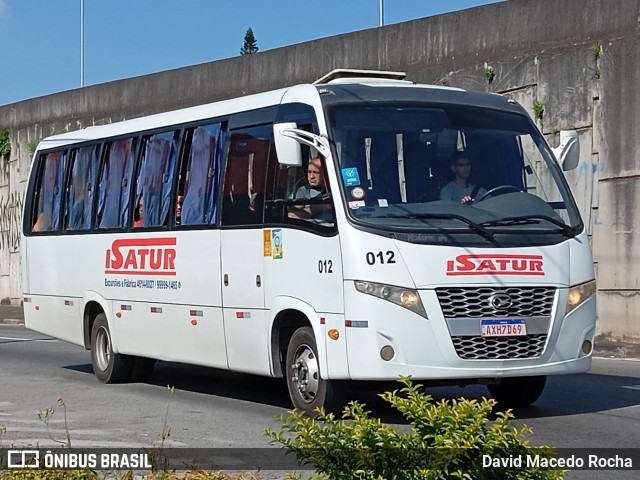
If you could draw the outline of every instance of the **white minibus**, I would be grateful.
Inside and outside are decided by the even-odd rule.
[[[317,407],[340,408],[351,386],[378,385],[407,375],[424,383],[485,384],[494,398],[506,405],[529,405],[541,396],[547,376],[585,372],[590,368],[596,317],[594,270],[587,233],[562,171],[578,165],[579,151],[576,131],[561,132],[561,145],[553,151],[526,111],[509,96],[410,83],[399,72],[335,71],[317,82],[66,133],[43,139],[36,150],[25,195],[21,244],[26,327],[90,349],[94,373],[102,383],[145,381],[158,361],[180,362],[285,379],[293,405],[310,413]]]

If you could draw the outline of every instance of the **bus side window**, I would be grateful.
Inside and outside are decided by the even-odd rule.
[[[218,176],[222,146],[222,124],[212,124],[200,126],[188,132],[186,144],[184,151],[178,188],[178,197],[182,196],[181,218],[175,222],[186,225],[215,224],[217,218],[216,203]]]
[[[61,213],[60,209],[62,196],[67,155],[66,151],[47,153],[42,159],[42,164],[36,190],[37,194],[33,212],[32,231],[37,232],[58,231],[60,224],[60,219]]]
[[[100,176],[97,213],[97,224],[100,229],[125,227],[128,223],[129,211],[129,202],[131,181],[136,151],[134,138],[112,141],[107,144],[106,153]]]
[[[74,151],[71,157],[70,174],[67,190],[65,209],[65,230],[86,230],[91,228],[91,213],[95,191],[95,186],[99,160],[99,145],[93,145],[95,146],[83,147]]]
[[[139,212],[140,218],[134,218],[134,226],[150,227],[167,225],[168,215],[171,208],[171,190],[174,177],[179,131],[171,131],[150,136],[145,139],[142,158],[138,175],[135,196],[136,209],[141,203],[143,208]],[[138,213],[134,211],[134,217]]]
[[[240,131],[234,131],[231,136],[228,156],[225,173],[222,220],[222,225],[258,225],[263,223],[263,212],[266,166],[272,138],[272,125],[265,125]]]

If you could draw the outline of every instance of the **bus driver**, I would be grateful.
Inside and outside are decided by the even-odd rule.
[[[326,183],[323,172],[322,159],[319,155],[309,161],[306,172],[307,172],[306,183],[297,190],[294,199],[297,200],[312,199],[317,197],[321,197],[327,193]],[[307,206],[300,206],[288,212],[288,218],[303,219],[312,219],[321,216],[328,206],[323,205]]]
[[[447,200],[464,204],[471,204],[476,198],[481,197],[487,192],[484,188],[469,183],[469,178],[471,171],[471,165],[468,157],[465,152],[457,151],[451,157],[450,167],[455,176],[455,178],[441,189],[440,194],[440,200]]]

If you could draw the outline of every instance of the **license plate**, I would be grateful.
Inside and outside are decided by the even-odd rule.
[[[526,324],[524,320],[504,319],[506,320],[481,320],[481,337],[500,337],[519,336],[526,335]]]

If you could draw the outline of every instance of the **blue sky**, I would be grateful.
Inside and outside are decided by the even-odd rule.
[[[237,56],[242,45],[246,29],[252,27],[261,51],[354,31],[377,27],[379,23],[379,0],[175,0],[85,0],[84,75],[85,86]],[[0,105],[80,87],[80,0],[0,0]],[[499,0],[384,0],[384,21],[386,25],[497,2]]]

